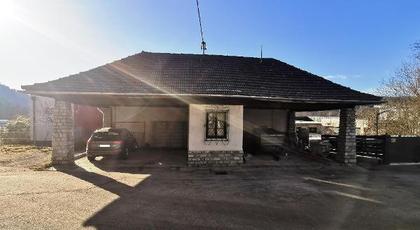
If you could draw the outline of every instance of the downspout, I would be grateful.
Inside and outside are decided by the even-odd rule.
[[[102,124],[101,126],[103,129],[105,121],[105,117],[104,113],[101,108],[97,107],[96,106],[97,111],[101,113],[102,115]]]
[[[114,114],[113,108],[114,107],[110,106],[110,127],[113,128],[114,128],[113,121],[114,123],[113,119],[114,120],[113,116]]]
[[[296,131],[295,116],[295,112],[291,110],[289,110],[287,116],[287,132],[288,138],[287,138],[290,145],[294,146],[297,144]]]

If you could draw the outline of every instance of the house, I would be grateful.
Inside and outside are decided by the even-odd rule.
[[[311,117],[307,116],[296,116],[295,119],[295,125],[297,130],[300,129],[307,129],[308,131],[308,133],[314,133],[321,134],[324,132],[323,128],[322,123],[318,121],[314,121]]]
[[[334,134],[334,135],[338,134],[339,130],[339,124],[340,118],[337,116],[310,116],[311,119],[317,122],[320,122],[325,129],[328,130],[332,131],[332,133],[325,133],[328,134]],[[356,135],[364,135],[365,133],[365,129],[367,128],[368,124],[366,119],[356,119]]]
[[[340,117],[338,116],[302,116],[300,117],[296,117],[296,128],[304,128],[308,129],[309,133],[316,133],[324,135],[336,135],[339,133],[339,129]],[[355,119],[356,131],[356,135],[364,135],[365,131],[368,127],[368,121],[365,119]]]
[[[340,109],[339,160],[345,163],[354,163],[356,159],[355,150],[355,105],[381,104],[381,98],[373,95],[362,93],[340,85],[275,59],[216,55],[177,54],[142,52],[87,71],[48,82],[22,86],[26,93],[30,94],[50,97],[55,99],[53,128],[53,160],[55,164],[73,162],[73,133],[74,121],[72,104],[80,104],[100,107],[103,113],[105,126],[129,128],[143,146],[186,149],[185,154],[189,166],[216,165],[239,165],[243,163],[244,148],[249,142],[244,136],[256,135],[254,131],[260,127],[270,128],[285,135],[284,143],[293,145],[296,140],[295,127],[295,112]]]

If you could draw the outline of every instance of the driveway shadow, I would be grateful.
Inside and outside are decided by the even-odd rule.
[[[398,206],[388,207],[389,195],[396,196],[403,191],[398,189],[401,183],[389,181],[396,175],[379,171],[372,171],[368,175],[344,170],[348,175],[336,180],[336,176],[331,176],[332,170],[327,168],[321,172],[306,172],[306,178],[298,168],[290,167],[286,170],[277,167],[242,170],[238,172],[230,172],[226,175],[209,174],[209,171],[184,172],[167,168],[144,168],[140,171],[138,167],[112,167],[113,164],[99,161],[92,164],[85,159],[80,159],[85,162],[72,167],[58,167],[57,170],[93,184],[118,196],[117,198],[84,221],[83,226],[99,229],[264,229],[379,229],[388,229],[406,225],[408,229],[419,222],[414,218],[417,202],[414,197],[418,194],[411,191],[404,192],[404,197],[411,197],[409,202],[402,201]],[[372,199],[384,201],[384,204],[379,204]],[[419,178],[417,176],[411,176],[409,181]],[[370,213],[375,213],[375,215],[365,219]],[[130,177],[134,183],[126,183]],[[333,172],[341,175],[345,173]]]
[[[56,166],[54,167],[56,170],[75,177],[95,185],[96,186],[110,192],[115,194],[121,197],[128,193],[133,192],[134,188],[118,181],[116,179],[99,174],[98,173],[85,170],[84,168],[77,165],[71,166]]]
[[[129,173],[134,176],[148,174],[150,176],[133,186],[127,185],[105,175],[91,171],[77,165],[73,167],[58,167],[57,170],[91,183],[103,189],[119,196],[116,200],[107,205],[84,222],[82,226],[87,227],[91,226],[97,229],[212,229],[229,228],[242,229],[244,225],[252,229],[261,228],[272,228],[278,220],[292,225],[291,221],[299,215],[299,210],[285,212],[284,207],[272,207],[268,209],[265,205],[257,202],[241,202],[227,199],[224,193],[241,195],[232,189],[244,182],[247,189],[252,181],[248,179],[241,181],[234,175],[224,175],[218,176],[202,172],[186,173],[168,169],[146,169],[136,173],[134,169],[125,171],[121,168],[120,172]],[[303,227],[309,227],[312,223],[303,221],[297,225]],[[215,195],[220,193],[222,197]]]

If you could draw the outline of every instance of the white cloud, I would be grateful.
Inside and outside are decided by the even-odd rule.
[[[330,75],[326,75],[325,78],[331,80],[345,80],[361,78],[361,75],[359,74],[353,74],[349,75],[345,74],[332,74]]]
[[[344,80],[348,79],[348,76],[347,75],[337,74],[335,75],[329,75],[325,76],[326,79],[333,80],[335,79]]]

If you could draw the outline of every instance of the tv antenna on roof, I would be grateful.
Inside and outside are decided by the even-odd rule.
[[[204,40],[204,38],[202,26],[200,10],[199,6],[199,2],[200,1],[196,0],[197,9],[199,22],[200,27],[201,39],[201,49],[204,56],[206,49],[207,51],[206,42]]]

